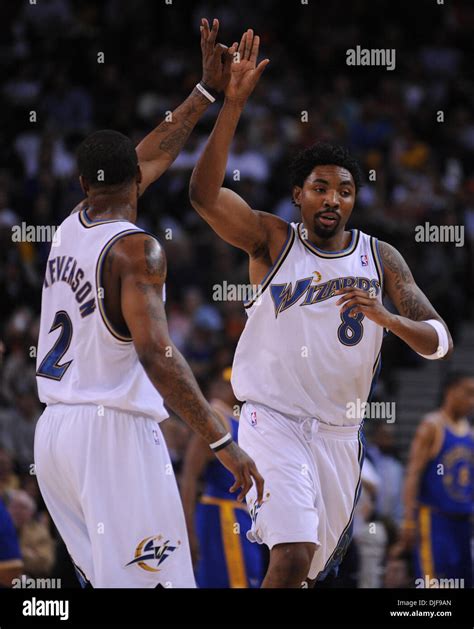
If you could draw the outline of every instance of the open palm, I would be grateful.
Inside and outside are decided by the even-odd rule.
[[[249,29],[243,36],[238,47],[236,42],[227,52],[234,57],[231,66],[231,76],[225,92],[226,99],[245,102],[252,92],[269,61],[268,59],[263,60],[257,65],[257,61],[260,42],[259,36],[254,36],[253,30]]]

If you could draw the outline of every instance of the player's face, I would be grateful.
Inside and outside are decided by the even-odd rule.
[[[310,232],[314,233],[321,238],[328,239],[344,229],[354,206],[356,192],[353,177],[347,169],[334,165],[316,166],[306,179],[302,188],[294,187],[294,199],[301,209],[303,222]]]

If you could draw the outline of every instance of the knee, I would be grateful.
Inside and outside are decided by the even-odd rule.
[[[270,556],[270,567],[275,578],[281,583],[281,587],[299,587],[307,578],[316,547],[314,543],[290,543],[286,544],[280,544],[273,547]]]

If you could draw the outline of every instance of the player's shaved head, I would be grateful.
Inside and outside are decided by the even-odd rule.
[[[83,140],[77,151],[77,160],[79,172],[85,181],[92,187],[103,187],[118,186],[130,183],[137,178],[138,160],[135,148],[130,138],[119,132],[112,130],[102,130],[93,133]]]

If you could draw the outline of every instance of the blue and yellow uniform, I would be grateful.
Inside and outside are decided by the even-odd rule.
[[[263,560],[261,547],[252,543],[247,540],[246,533],[251,527],[251,520],[245,504],[237,502],[237,495],[228,493],[234,482],[233,475],[216,459],[209,463],[205,471],[204,478],[205,483],[204,490],[196,509],[196,532],[199,540],[200,558],[196,570],[196,580],[199,587],[226,588],[259,588],[263,577]],[[238,422],[231,416],[227,416],[233,438],[237,441]]]
[[[19,544],[17,534],[15,530],[14,524],[9,513],[0,496],[0,567],[4,569],[20,567],[22,566],[22,562]],[[0,590],[2,587],[0,584]]]
[[[428,463],[421,480],[419,495],[418,525],[419,535],[416,551],[416,565],[417,577],[441,578],[450,579],[464,579],[464,588],[472,587],[471,525],[474,501],[474,439],[471,433],[461,436],[456,434],[445,426],[441,449],[437,456]]]

